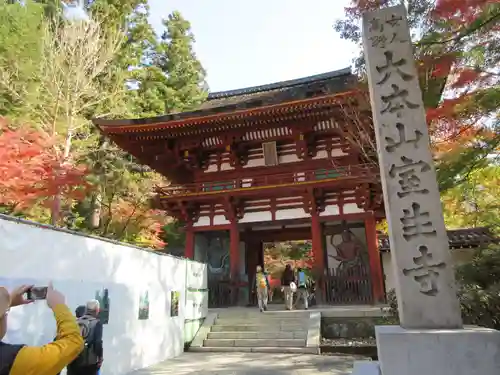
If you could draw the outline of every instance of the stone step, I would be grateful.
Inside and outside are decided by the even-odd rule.
[[[270,324],[266,325],[260,324],[251,324],[229,325],[216,325],[211,326],[211,332],[274,332],[286,331],[284,332],[305,331],[305,325],[288,325]]]
[[[307,331],[296,331],[292,332],[284,331],[278,332],[209,332],[207,338],[210,339],[307,339]]]
[[[309,319],[309,316],[275,316],[265,313],[259,315],[239,316],[218,316],[217,319],[231,320],[248,319],[259,319],[275,321],[283,321],[285,322],[297,320],[302,320]]]
[[[218,315],[219,318],[226,318],[237,317],[235,318],[253,317],[260,318],[265,317],[269,317],[282,319],[295,318],[304,318],[309,317],[310,311],[301,310],[297,311],[279,312],[267,311],[263,313],[258,310],[251,312],[245,312],[241,313],[233,312],[219,312]]]
[[[268,353],[274,353],[297,354],[319,354],[319,349],[314,347],[208,347],[205,346],[201,347],[192,347],[188,350],[191,352],[245,352]]]
[[[306,339],[208,339],[204,341],[204,346],[209,347],[306,347]]]
[[[243,318],[235,319],[218,318],[215,322],[216,325],[233,325],[248,324],[271,325],[289,325],[293,326],[304,325],[309,321],[305,319],[288,319],[284,320],[278,319],[265,319]]]

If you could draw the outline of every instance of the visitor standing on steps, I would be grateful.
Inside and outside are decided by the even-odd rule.
[[[256,266],[256,273],[254,285],[257,296],[258,301],[258,305],[261,312],[267,311],[268,298],[268,294],[270,290],[270,286],[267,274],[261,266]]]
[[[100,306],[99,302],[96,300],[92,300],[88,302],[87,301],[85,313],[82,317],[78,318],[77,322],[80,328],[81,335],[85,343],[83,351],[80,354],[72,363],[68,365],[67,372],[68,375],[96,375],[99,373],[103,360],[103,342],[102,338],[103,334],[103,324],[98,318]]]
[[[0,375],[53,375],[58,373],[80,353],[83,348],[83,340],[73,315],[65,303],[65,297],[50,284],[47,288],[46,303],[53,312],[57,325],[57,339],[45,346],[35,347],[20,345],[13,345],[0,342]],[[24,285],[17,288],[10,294],[5,288],[0,287],[0,340],[4,337],[7,331],[7,318],[10,308],[35,302],[27,299],[23,296],[34,286]]]
[[[302,301],[305,310],[308,310],[308,298],[307,281],[307,277],[305,273],[302,269],[303,268],[298,268],[297,271],[297,302]]]
[[[290,264],[287,264],[281,278],[282,291],[284,292],[285,300],[285,306],[287,310],[292,310],[293,304],[293,296],[295,283],[295,279],[293,270]]]

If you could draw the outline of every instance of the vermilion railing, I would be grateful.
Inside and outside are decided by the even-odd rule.
[[[338,167],[333,167],[326,169],[319,169],[260,176],[244,177],[229,180],[214,182],[201,182],[182,185],[172,185],[164,187],[157,187],[156,190],[162,198],[169,197],[196,194],[214,194],[212,193],[240,190],[247,190],[259,188],[307,184],[324,180],[339,180],[356,178],[361,177],[374,177],[378,176],[378,169],[372,164],[361,164]]]

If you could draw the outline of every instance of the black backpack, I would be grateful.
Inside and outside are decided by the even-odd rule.
[[[12,366],[19,351],[22,349],[24,345],[13,345],[0,342],[0,375],[9,375]]]
[[[81,334],[84,340],[84,348],[78,357],[72,362],[71,366],[81,367],[95,365],[97,364],[99,359],[96,354],[94,349],[96,325],[100,321],[96,318],[91,316],[86,315],[77,319],[77,323],[80,329]]]

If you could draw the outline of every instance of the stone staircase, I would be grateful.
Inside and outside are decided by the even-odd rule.
[[[229,309],[209,314],[190,346],[190,351],[229,352],[261,352],[284,353],[319,353],[320,321],[320,312],[298,311],[273,311],[261,313],[257,310],[245,309]]]

